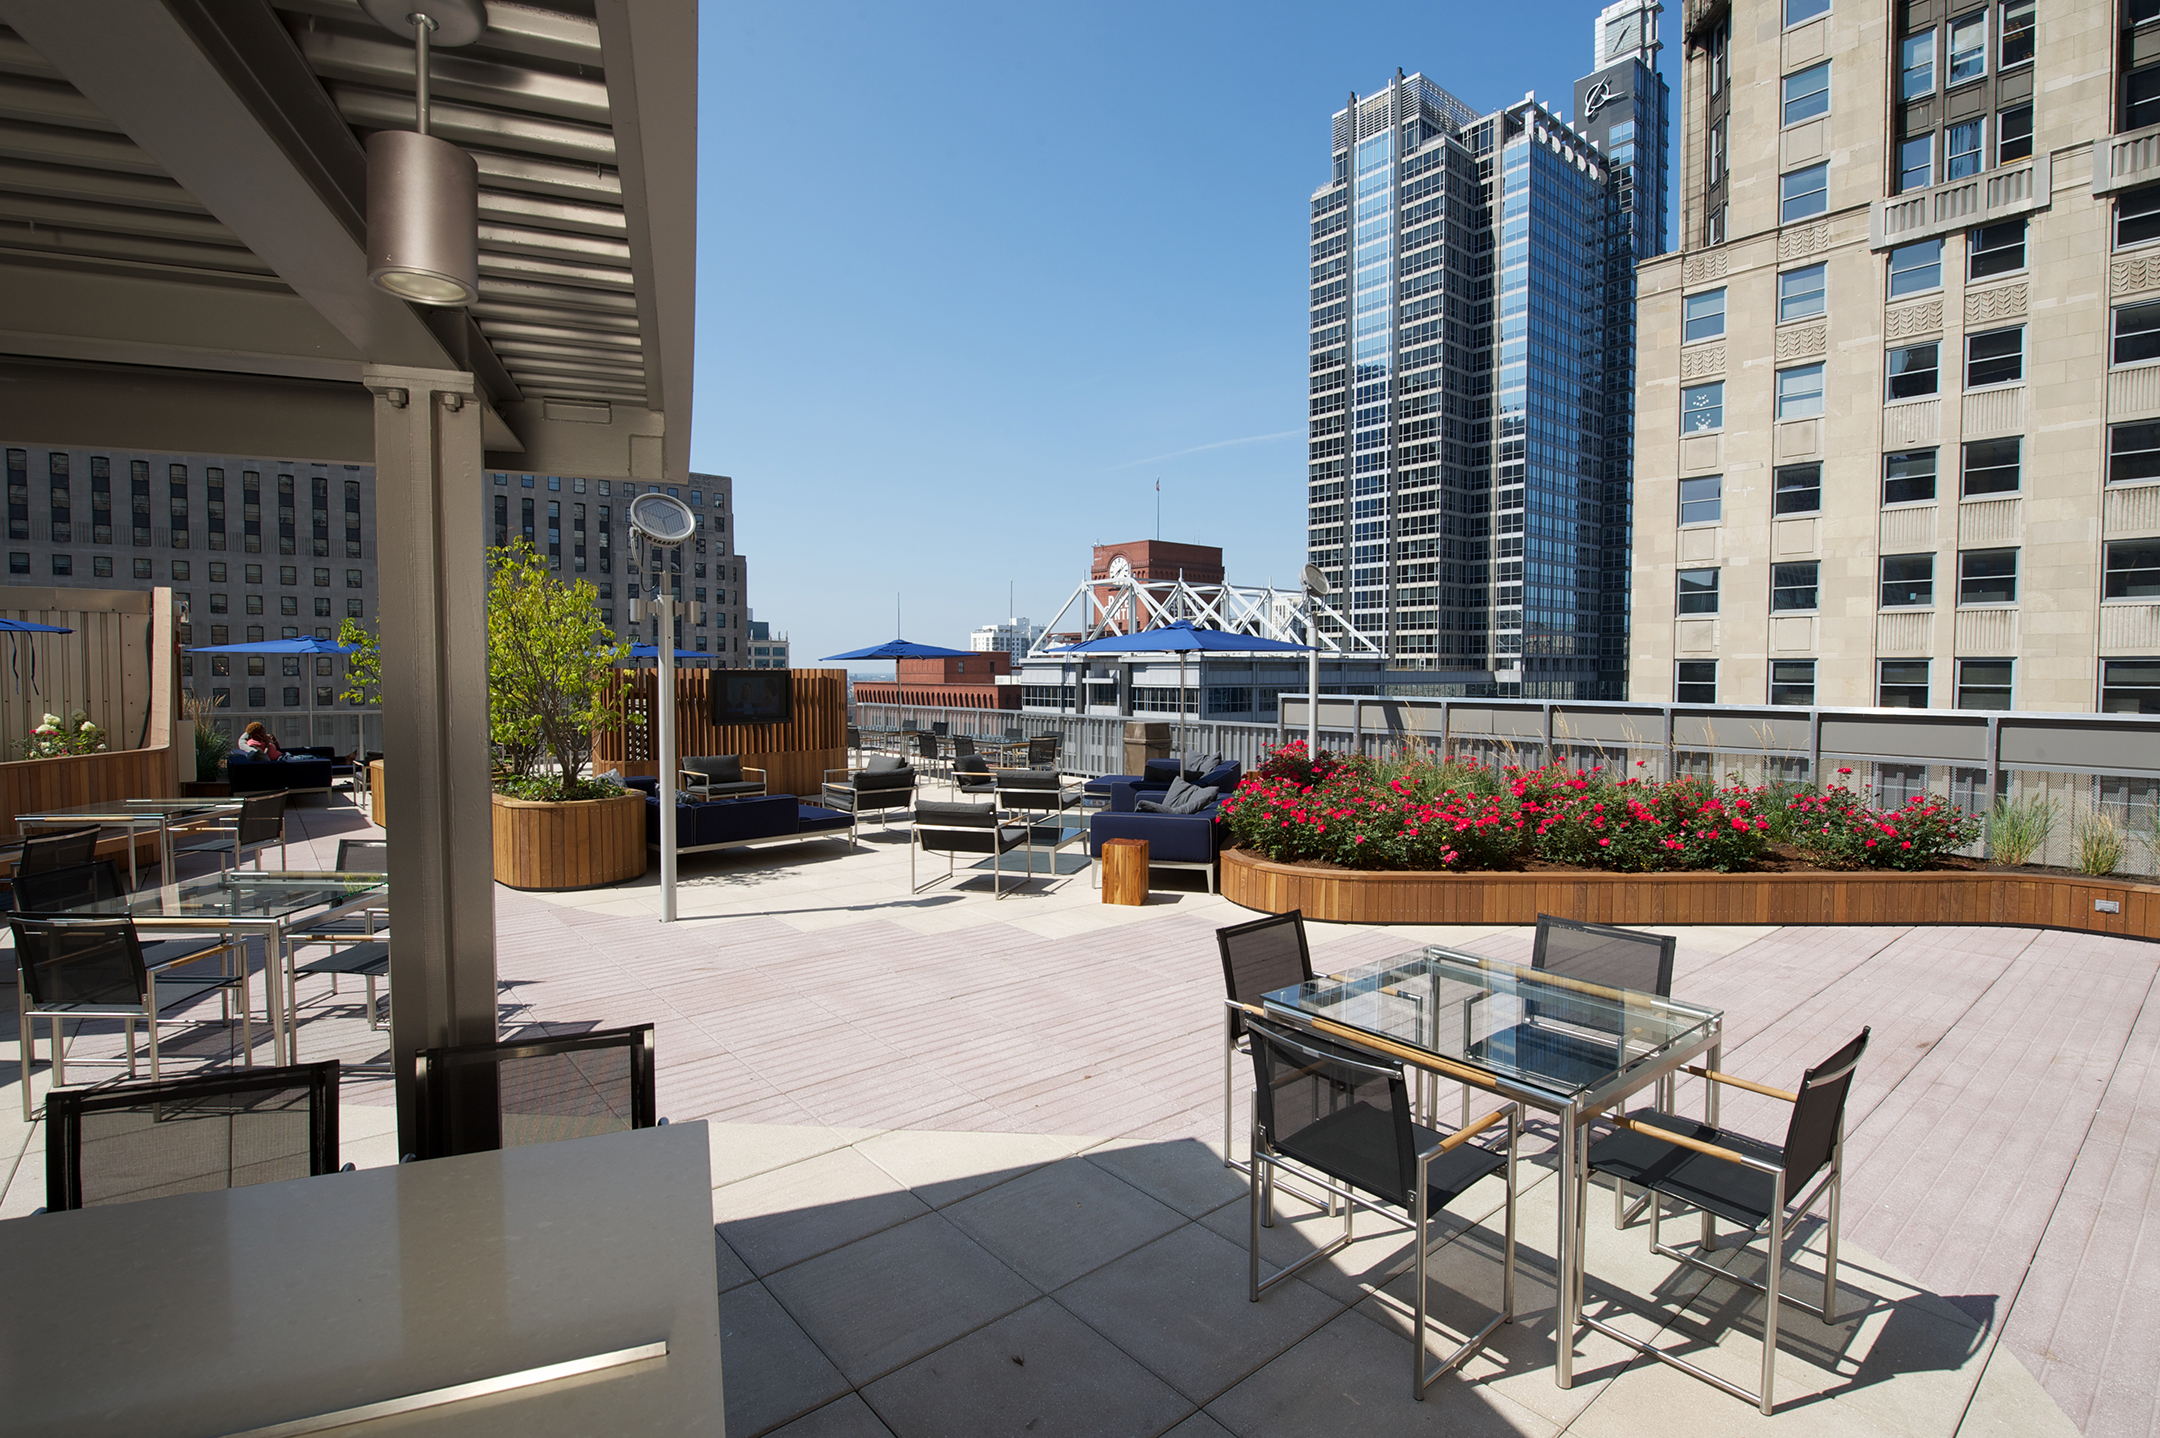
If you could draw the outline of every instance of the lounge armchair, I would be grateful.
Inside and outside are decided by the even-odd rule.
[[[236,750],[227,757],[227,770],[233,798],[241,798],[282,793],[331,793],[335,770],[331,760],[310,754],[265,760]]]
[[[1088,781],[1085,786],[1088,792],[1106,800],[1110,812],[1134,812],[1140,799],[1160,802],[1172,781],[1182,777],[1199,787],[1216,789],[1218,798],[1233,793],[1242,781],[1242,767],[1237,761],[1221,761],[1202,773],[1197,774],[1181,771],[1178,760],[1149,760],[1140,776],[1114,775]]]
[[[916,883],[915,856],[918,851],[948,854],[948,879],[954,876],[956,854],[975,854],[992,856],[993,897],[1004,898],[1002,886],[1002,856],[1013,849],[1028,847],[1027,828],[1000,824],[995,803],[924,802],[915,806],[911,848],[910,871],[911,892],[920,893],[929,886]],[[1030,854],[1028,874],[1032,878],[1032,858]]]
[[[678,855],[833,839],[854,843],[854,826],[850,814],[799,802],[796,796],[782,794],[702,801],[678,795],[676,806],[676,838]],[[656,851],[660,843],[660,808],[656,780],[632,778],[628,784],[645,792],[648,847]]]
[[[844,769],[826,771],[821,800],[824,807],[854,816],[858,820],[864,815],[876,813],[882,823],[894,809],[905,813],[913,807],[917,773],[902,757],[880,755],[870,758],[863,769],[850,772]]]
[[[1214,892],[1217,855],[1222,833],[1217,821],[1220,798],[1237,785],[1238,765],[1224,764],[1203,778],[1221,779],[1229,788],[1211,782],[1197,787],[1217,790],[1202,807],[1191,813],[1145,812],[1136,807],[1142,802],[1164,803],[1169,790],[1137,782],[1121,782],[1109,786],[1110,808],[1091,815],[1088,828],[1088,853],[1099,863],[1104,842],[1118,837],[1148,841],[1150,867],[1169,867],[1199,870],[1206,876],[1209,892]]]
[[[679,761],[678,786],[681,791],[709,799],[761,796],[768,794],[767,770],[760,768],[746,768],[738,755],[684,757]]]

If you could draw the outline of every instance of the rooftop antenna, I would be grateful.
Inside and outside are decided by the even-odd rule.
[[[1159,543],[1161,536],[1161,483],[1159,477],[1155,480],[1156,502],[1156,517],[1157,521],[1156,530],[1156,539]]]

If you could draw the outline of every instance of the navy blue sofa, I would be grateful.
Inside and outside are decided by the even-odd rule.
[[[1201,786],[1217,788],[1217,801],[1189,816],[1136,811],[1135,806],[1140,799],[1160,799],[1176,769],[1167,761],[1150,761],[1151,772],[1161,763],[1169,770],[1159,783],[1150,782],[1151,776],[1111,776],[1098,791],[1108,793],[1109,809],[1095,813],[1089,820],[1089,855],[1099,860],[1103,844],[1110,839],[1140,839],[1149,842],[1149,865],[1198,869],[1206,873],[1209,891],[1213,893],[1216,860],[1223,832],[1217,821],[1220,798],[1234,791],[1243,777],[1240,764],[1226,761],[1204,776]]]
[[[235,750],[227,757],[226,766],[232,794],[235,798],[281,793],[332,792],[333,766],[329,759],[304,754],[273,760],[263,760]]]
[[[855,840],[852,815],[798,802],[796,796],[783,794],[695,802],[678,796],[676,807],[676,837],[678,854],[719,851],[825,839]],[[655,778],[629,778],[626,784],[645,793],[648,846],[656,850],[660,842],[660,805]]]
[[[1133,813],[1138,799],[1151,799],[1159,801],[1179,772],[1175,760],[1149,760],[1144,775],[1109,775],[1088,781],[1085,786],[1087,791],[1104,799],[1109,812]],[[1234,791],[1242,780],[1242,766],[1235,761],[1225,761],[1199,780],[1200,787],[1215,787],[1219,798]]]

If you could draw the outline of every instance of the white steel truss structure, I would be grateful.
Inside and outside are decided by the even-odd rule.
[[[1189,583],[1184,580],[1144,580],[1126,573],[1090,579],[1075,589],[1030,648],[1027,657],[1060,657],[1051,650],[1113,634],[1133,633],[1182,620],[1204,628],[1299,644],[1315,642],[1323,655],[1384,661],[1384,651],[1323,599],[1311,599],[1319,632],[1315,640],[1306,639],[1306,597],[1300,592],[1261,586]],[[1078,627],[1067,620],[1078,605]]]

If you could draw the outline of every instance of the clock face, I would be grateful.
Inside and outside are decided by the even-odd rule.
[[[1612,23],[1607,30],[1607,59],[1615,58],[1639,48],[1642,34],[1641,16],[1637,14],[1622,18]]]

